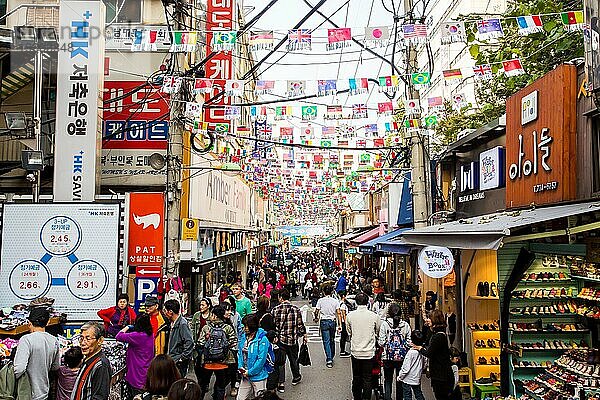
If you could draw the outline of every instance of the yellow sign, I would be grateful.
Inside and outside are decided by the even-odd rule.
[[[198,232],[199,228],[198,220],[194,219],[184,218],[182,220],[182,240],[187,240],[198,241]]]

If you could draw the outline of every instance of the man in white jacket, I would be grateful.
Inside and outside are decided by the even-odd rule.
[[[366,308],[369,300],[366,294],[360,293],[355,298],[357,309],[349,313],[347,317],[347,330],[351,342],[352,380],[352,391],[354,400],[367,400],[371,399],[372,389],[372,372],[377,339],[381,323],[379,316]]]

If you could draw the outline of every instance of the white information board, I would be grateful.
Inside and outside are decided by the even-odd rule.
[[[67,313],[69,321],[98,320],[96,311],[115,305],[118,273],[119,204],[4,204],[2,216],[2,242],[0,258],[0,282],[7,282],[7,287],[0,291],[0,305],[5,307],[20,303],[27,304],[35,298],[45,296],[55,299],[54,308],[58,311]]]

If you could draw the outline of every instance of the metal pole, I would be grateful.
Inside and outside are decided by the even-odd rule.
[[[36,49],[34,60],[34,70],[35,74],[34,83],[33,118],[34,123],[35,145],[35,151],[42,151],[41,118],[42,110],[42,94],[43,72],[43,55],[41,49]],[[38,203],[41,183],[41,171],[37,169],[34,173],[35,179],[32,185],[32,194],[34,203]],[[42,159],[43,157],[43,151],[42,153]]]

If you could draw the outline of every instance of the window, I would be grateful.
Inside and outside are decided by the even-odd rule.
[[[106,23],[142,23],[142,0],[103,0],[106,8]]]

